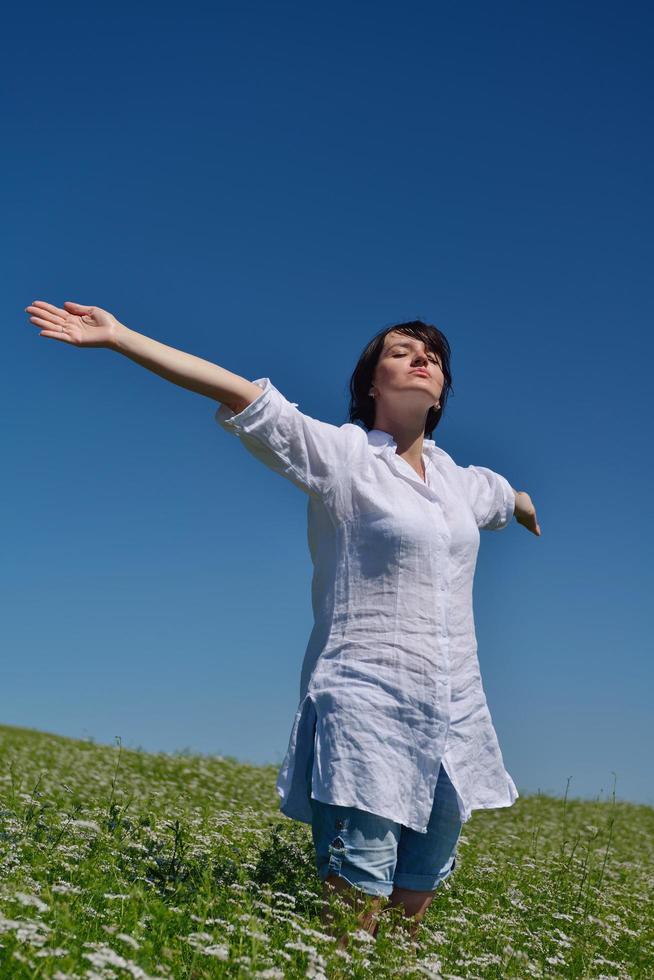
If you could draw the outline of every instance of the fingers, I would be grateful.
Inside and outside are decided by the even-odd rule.
[[[31,321],[38,326],[52,331],[57,325],[56,321],[52,320],[48,320],[40,317],[30,317]],[[61,329],[64,325],[60,323],[58,332],[61,332]]]
[[[26,312],[31,313],[30,320],[40,325],[45,324],[51,326],[54,324],[61,325],[64,321],[66,314],[63,310],[61,315],[54,314],[35,306],[26,307]]]
[[[42,301],[34,301],[32,306],[39,308],[42,311],[55,314],[61,317],[65,317],[67,312],[66,310],[55,306],[52,304]]]
[[[51,338],[67,344],[73,344],[74,346],[74,341],[66,334],[62,332],[56,332],[44,330],[39,333],[40,338],[41,337]]]

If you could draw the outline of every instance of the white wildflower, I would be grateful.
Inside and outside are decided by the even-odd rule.
[[[204,932],[189,933],[188,936],[179,936],[178,938],[189,943],[189,944],[195,948],[202,948],[205,942],[209,942],[214,938],[211,934]]]
[[[267,903],[262,901],[254,901],[253,903],[254,907],[264,910],[265,912],[269,912],[274,911],[273,907]]]
[[[70,821],[69,826],[71,826],[88,829],[92,830],[96,832],[101,832],[101,827],[95,821],[82,819],[76,819]]]
[[[31,894],[20,892],[16,892],[14,898],[23,905],[37,908],[39,911],[43,912],[48,911],[49,906],[37,896]]]
[[[313,961],[310,961],[305,970],[305,977],[311,980],[327,980],[326,974],[322,968]],[[362,966],[366,967],[369,961],[363,961]]]
[[[273,892],[273,896],[277,898],[281,898],[285,899],[294,904],[296,903],[296,896],[280,891]]]
[[[317,951],[314,946],[308,945],[299,940],[294,942],[286,942],[285,945],[287,949],[295,949],[302,952],[307,952],[313,954],[315,954]]]
[[[419,964],[417,968],[432,980],[441,980],[442,976],[441,970],[442,964],[440,960],[436,957],[425,957]]]
[[[223,945],[215,944],[201,949],[200,950],[203,954],[215,957],[222,960],[227,960],[229,956],[229,948]]]
[[[97,944],[96,951],[89,953],[82,953],[83,957],[87,959],[96,967],[101,970],[106,971],[106,968],[114,966],[127,972],[136,980],[162,980],[162,978],[150,977],[142,968],[123,957],[108,946],[101,944]],[[99,974],[102,976],[107,974]]]
[[[130,935],[123,933],[117,933],[116,938],[121,940],[135,949],[140,949],[140,943]]]
[[[528,907],[525,903],[519,896],[515,895],[510,895],[509,900],[512,905],[516,908],[522,911],[528,911]]]
[[[302,926],[297,922],[293,921],[293,924],[295,931],[307,937],[314,938],[323,941],[336,941],[333,937],[323,932],[319,931],[307,926]]]
[[[6,918],[0,914],[0,934],[10,931],[19,927],[22,923],[18,920],[12,920]]]
[[[19,942],[24,942],[29,945],[41,947],[44,946],[47,940],[47,935],[51,930],[43,923],[36,920],[22,920],[17,924],[16,933],[16,937]]]
[[[93,966],[101,969],[107,966],[115,966],[122,969],[127,969],[127,960],[109,947],[105,946],[101,946],[96,951],[82,954],[84,958],[89,960]]]

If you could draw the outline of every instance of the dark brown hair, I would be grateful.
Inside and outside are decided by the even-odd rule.
[[[392,331],[402,333],[423,341],[427,350],[439,355],[444,378],[443,390],[440,396],[440,405],[438,409],[431,407],[427,414],[424,434],[429,439],[441,420],[449,394],[453,389],[450,367],[451,350],[445,335],[437,328],[420,320],[414,320],[384,328],[367,344],[360,356],[349,383],[350,397],[349,422],[361,421],[368,431],[374,427],[375,409],[375,400],[369,393],[373,380],[374,371],[383,348],[386,335]]]

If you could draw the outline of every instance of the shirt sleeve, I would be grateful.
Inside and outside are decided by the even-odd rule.
[[[267,377],[252,381],[263,390],[241,413],[235,413],[228,406],[221,404],[215,414],[216,421],[227,431],[237,436],[252,455],[274,471],[288,479],[306,493],[324,498],[331,490],[346,456],[347,426],[339,427],[311,417],[301,412],[295,403],[289,402]]]
[[[473,511],[477,525],[480,530],[500,530],[508,526],[514,514],[515,508],[515,495],[511,486],[506,478],[486,467],[471,465],[467,467],[459,467],[464,479],[470,505]]]

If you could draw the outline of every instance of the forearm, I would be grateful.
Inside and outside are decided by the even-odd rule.
[[[522,502],[525,495],[524,491],[517,491],[512,487],[513,492],[515,496],[514,516],[518,516],[522,511]]]
[[[111,348],[165,379],[175,384],[220,402],[233,400],[234,390],[243,379],[231,372],[211,362],[168,346],[144,335],[140,334],[121,324]]]

